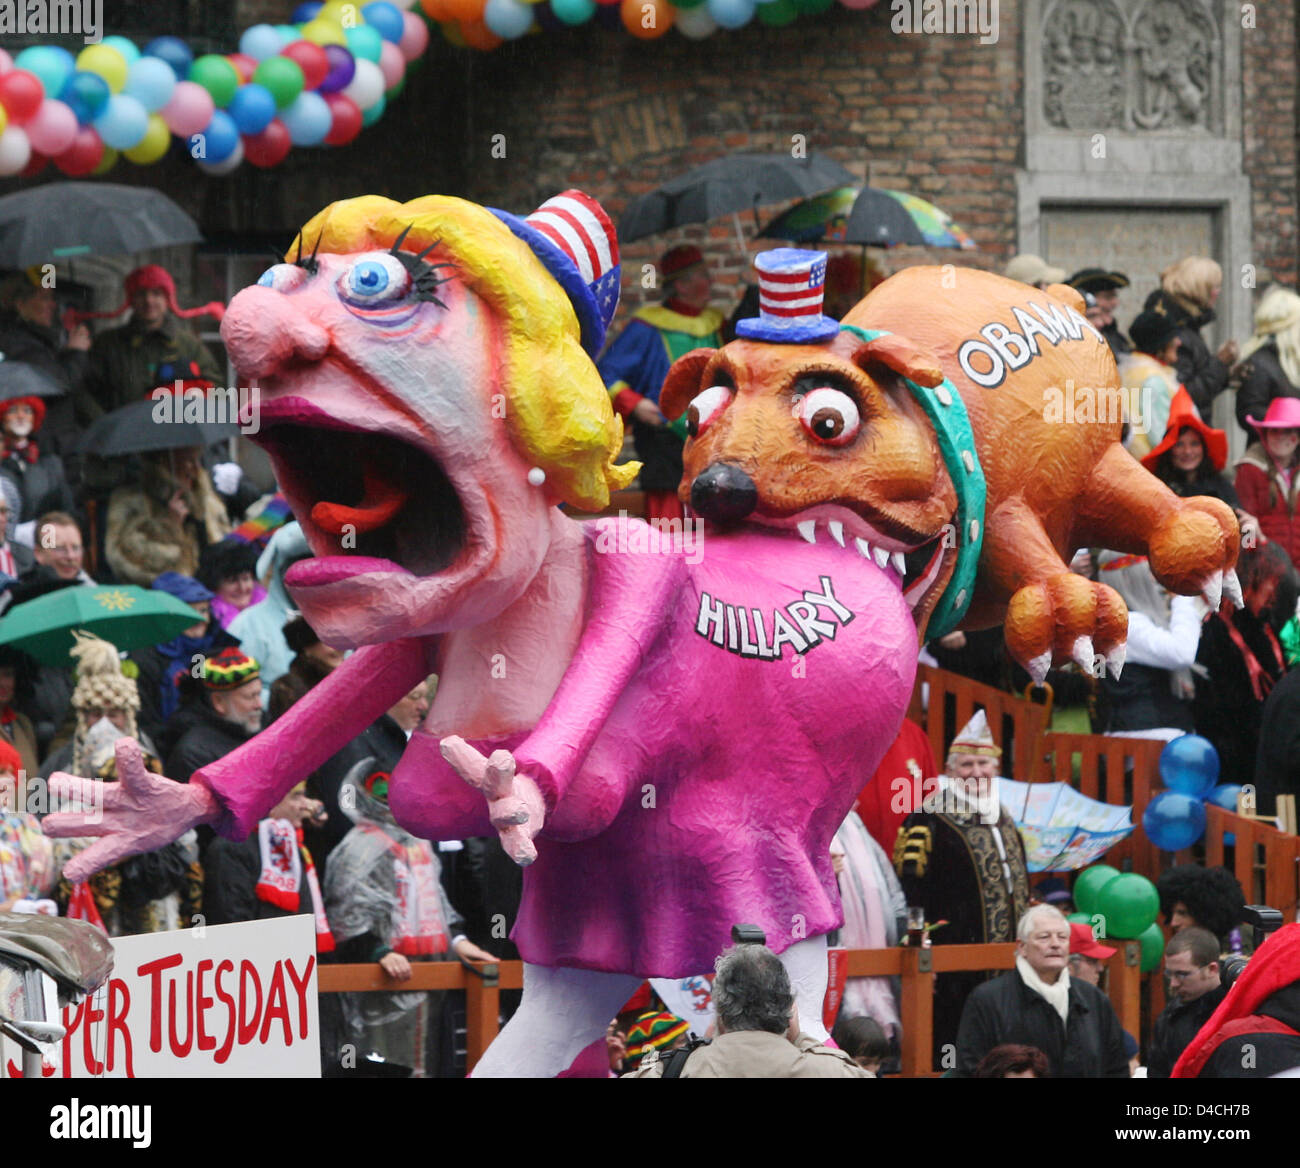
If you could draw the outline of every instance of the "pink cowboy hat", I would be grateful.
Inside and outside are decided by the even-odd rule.
[[[1273,400],[1269,405],[1264,418],[1261,421],[1247,415],[1247,421],[1257,429],[1300,429],[1300,398],[1280,397]]]

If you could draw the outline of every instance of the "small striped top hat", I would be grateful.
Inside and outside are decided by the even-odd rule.
[[[568,296],[580,323],[583,348],[594,358],[603,347],[606,331],[618,305],[621,276],[616,228],[599,203],[582,192],[571,188],[549,199],[524,219],[495,208],[487,209],[510,228],[515,235],[526,243]]]
[[[793,248],[778,248],[759,253],[754,262],[760,281],[760,317],[738,321],[736,328],[737,337],[779,343],[817,343],[832,339],[839,331],[839,322],[822,314],[827,262],[827,253]]]

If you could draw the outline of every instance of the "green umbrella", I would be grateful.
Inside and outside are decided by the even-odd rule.
[[[62,589],[15,606],[0,619],[0,645],[10,645],[27,653],[43,664],[59,667],[71,665],[71,651],[75,643],[73,630],[85,630],[98,636],[123,651],[168,641],[202,620],[192,607],[168,593],[122,584],[96,586],[86,585]]]

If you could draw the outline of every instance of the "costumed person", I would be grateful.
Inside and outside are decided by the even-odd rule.
[[[181,448],[142,455],[140,482],[116,488],[110,497],[105,534],[105,558],[118,579],[147,588],[162,572],[178,572],[189,577],[197,573],[202,548],[223,538],[231,531],[226,509],[202,467],[199,448]]]
[[[1267,938],[1235,981],[1227,995],[1180,1056],[1171,1073],[1171,1078],[1266,1078],[1300,1067],[1300,923],[1289,923]]]
[[[682,244],[667,251],[658,262],[664,297],[662,305],[640,308],[597,363],[618,414],[630,422],[638,458],[641,462],[640,483],[646,495],[647,518],[681,518],[684,512],[676,494],[682,478],[682,447],[686,436],[684,425],[670,426],[659,407],[661,387],[673,361],[695,348],[720,345],[724,313],[709,305],[712,286],[705,258],[697,246]]]
[[[248,653],[260,662],[264,705],[269,699],[271,684],[288,670],[294,655],[284,635],[285,624],[298,613],[285,585],[285,575],[294,564],[310,557],[311,553],[301,527],[296,521],[280,527],[270,539],[255,565],[257,578],[265,583],[266,595],[260,602],[251,604],[231,620],[228,630]]]
[[[197,579],[213,592],[212,613],[221,628],[228,629],[234,618],[249,607],[266,599],[267,591],[257,580],[256,568],[260,553],[256,545],[228,536],[202,548],[200,552]]]
[[[1168,314],[1145,310],[1134,319],[1130,327],[1133,349],[1118,361],[1121,385],[1131,393],[1136,391],[1138,408],[1132,417],[1126,416],[1128,431],[1124,446],[1136,457],[1143,460],[1168,429],[1172,404],[1181,387],[1176,368],[1177,357],[1181,344],[1178,328]],[[1194,416],[1200,417],[1187,394],[1186,405]]]
[[[905,920],[907,901],[888,857],[855,813],[851,812],[832,840],[831,855],[836,872],[844,919],[838,943],[848,949],[872,949],[891,948],[899,942],[900,922]],[[888,977],[849,977],[845,982],[840,1018],[871,1017],[894,1039],[901,1038],[901,1024],[896,994]]]
[[[980,709],[952,741],[944,769],[918,811],[908,816],[898,833],[893,858],[908,906],[924,908],[927,923],[947,922],[936,938],[946,945],[1015,941],[1016,924],[1030,904],[1029,876],[1023,845],[1014,820],[998,802],[997,779],[1002,750],[995,743],[985,712]],[[942,1047],[955,1041],[965,999],[988,976],[980,973],[947,973],[937,980],[934,1004],[934,1065],[939,1065]]]
[[[1105,733],[1118,736],[1152,738],[1167,741],[1195,731],[1192,703],[1196,692],[1192,670],[1200,641],[1203,608],[1197,597],[1172,596],[1156,582],[1145,557],[1106,551],[1099,556],[1101,578],[1120,594],[1129,613],[1127,649],[1123,672],[1117,677],[1108,672],[1099,683],[1107,699]]]
[[[442,889],[437,858],[429,842],[417,839],[398,825],[388,804],[390,774],[369,769],[372,760],[363,760],[346,779],[339,803],[354,825],[332,854],[324,885],[326,910],[341,962],[378,962],[393,981],[409,981],[411,960],[498,961],[461,933],[461,920]],[[409,1068],[413,1077],[425,1077],[430,1051],[438,1046],[429,1028],[441,1009],[441,993],[415,992],[343,994],[344,1033],[363,1055],[378,1054],[390,1065]]]
[[[88,390],[101,411],[109,411],[143,398],[159,384],[154,377],[159,366],[169,363],[185,369],[196,361],[203,379],[214,385],[224,380],[212,353],[182,321],[206,314],[221,321],[225,307],[217,301],[187,310],[177,306],[175,282],[165,268],[152,263],[135,269],[124,278],[126,301],[114,311],[76,314],[83,319],[115,318],[131,309],[131,319],[123,326],[100,333],[94,340],[89,353]]]
[[[1255,333],[1241,348],[1241,384],[1236,396],[1236,418],[1249,438],[1254,438],[1250,417],[1264,417],[1273,401],[1282,398],[1300,398],[1300,297],[1293,290],[1274,284],[1262,296],[1255,310]]]
[[[1210,615],[1203,625],[1197,652],[1193,714],[1197,733],[1210,740],[1219,754],[1221,783],[1252,784],[1264,702],[1286,669],[1282,649],[1270,622],[1271,610],[1279,588],[1291,568],[1279,546],[1271,542],[1254,549],[1244,549],[1239,564],[1245,607],[1231,612],[1224,608]]]
[[[170,931],[191,925],[193,916],[201,911],[202,874],[198,864],[197,834],[192,828],[175,841],[92,875],[88,887],[110,937]],[[77,630],[72,654],[76,661],[77,683],[71,700],[79,718],[66,771],[85,778],[114,782],[119,778],[117,745],[127,738],[138,744],[129,764],[161,775],[161,763],[137,731],[136,718],[140,705],[135,680],[125,675],[116,648],[98,638]],[[56,840],[55,854],[60,870],[76,855],[94,843],[93,837]],[[73,900],[74,884],[64,875],[59,887],[59,904],[66,906]]]
[[[25,810],[23,802],[27,786],[18,779],[24,768],[22,760],[10,742],[0,740],[0,913],[18,911],[54,911],[55,905],[47,898],[57,883],[58,875],[52,842],[43,835],[38,818]]]
[[[1235,486],[1243,508],[1257,519],[1261,534],[1283,550],[1294,567],[1300,560],[1300,398],[1283,397],[1273,400],[1262,420],[1249,415],[1246,420],[1254,427],[1258,440],[1250,445],[1237,464]]]
[[[198,580],[176,572],[164,572],[154,579],[150,589],[170,595],[195,609],[195,623],[167,642],[130,652],[129,656],[136,666],[141,705],[139,722],[143,730],[157,742],[165,757],[181,731],[169,723],[193,691],[189,684],[196,663],[239,643],[220,628],[210,609],[215,595]]]
[[[237,370],[261,388],[261,441],[316,554],[287,576],[304,615],[329,643],[358,650],[252,742],[179,783],[140,774],[133,802],[107,794],[98,847],[72,869],[78,876],[201,822],[239,839],[301,780],[432,671],[441,679],[432,707],[393,771],[392,812],[419,839],[499,835],[512,859],[529,864],[514,938],[525,960],[523,1004],[475,1069],[482,1076],[554,1075],[607,1029],[609,1019],[646,977],[693,977],[708,967],[738,921],[763,928],[787,973],[806,1029],[817,1026],[827,985],[826,935],[842,923],[828,843],[899,728],[913,688],[918,636],[1003,620],[1012,655],[1032,669],[1122,652],[1126,619],[1114,591],[1068,573],[1060,550],[1103,543],[1150,555],[1156,576],[1176,592],[1233,590],[1237,521],[1217,499],[1178,500],[1121,449],[1118,422],[1059,426],[1042,417],[1045,386],[1112,384],[1113,358],[1071,289],[1038,293],[989,273],[969,272],[947,293],[939,268],[911,268],[884,282],[839,325],[817,311],[822,257],[780,249],[758,257],[761,284],[803,283],[809,311],[740,322],[734,348],[696,351],[677,361],[663,390],[666,416],[689,416],[681,496],[717,527],[700,559],[637,519],[623,526],[649,553],[619,550],[609,525],[572,523],[556,504],[600,512],[635,470],[615,465],[623,432],[589,354],[599,351],[619,277],[613,226],[594,201],[569,191],[526,220],[436,196],[403,205],[370,196],[334,204],[303,230],[315,254],[291,255],[234,299],[222,333]],[[996,313],[1008,321],[1025,302],[1045,320],[1038,356],[986,394],[993,348],[963,372],[955,351]],[[567,254],[534,226],[561,210],[586,232]],[[790,393],[811,366],[872,404],[866,423],[849,393],[813,382],[792,418]],[[1005,437],[1007,426],[1046,456],[1029,464]],[[85,816],[60,812],[46,831],[84,832]]]
[[[1094,267],[1078,270],[1065,282],[1078,290],[1091,294],[1095,299],[1097,306],[1105,315],[1105,320],[1098,326],[1110,347],[1117,362],[1133,348],[1120,329],[1115,315],[1119,305],[1119,291],[1130,286],[1126,274]]]
[[[13,525],[31,522],[50,510],[70,511],[73,507],[73,495],[66,479],[62,460],[58,455],[40,450],[36,436],[45,421],[46,405],[43,399],[31,395],[0,401],[0,473],[17,484],[22,502],[21,513],[11,518]]]
[[[1207,930],[1217,937],[1222,954],[1242,952],[1243,946],[1240,930],[1246,901],[1242,887],[1230,870],[1224,867],[1206,867],[1196,864],[1184,864],[1167,869],[1157,877],[1156,886],[1162,912],[1169,928],[1175,934],[1183,928],[1192,926]]]
[[[1235,340],[1226,340],[1215,354],[1211,354],[1200,332],[1216,320],[1214,309],[1222,289],[1223,276],[1221,266],[1211,258],[1191,256],[1173,263],[1161,273],[1161,288],[1149,294],[1143,308],[1169,317],[1178,329],[1179,346],[1175,366],[1179,383],[1185,387],[1202,416],[1208,416],[1214,399],[1227,387],[1230,369],[1238,357],[1239,348]]]

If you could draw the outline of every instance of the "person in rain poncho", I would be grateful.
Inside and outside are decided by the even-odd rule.
[[[360,762],[345,779],[340,794],[340,809],[356,824],[331,854],[324,890],[327,917],[340,962],[378,962],[391,979],[401,982],[411,978],[411,960],[445,960],[453,955],[465,960],[498,961],[496,957],[474,945],[461,931],[462,921],[442,890],[438,860],[431,843],[413,837],[397,824],[388,805],[389,774],[373,769],[373,759]],[[425,991],[349,993],[342,995],[345,1035],[363,1056],[378,1055],[389,1065],[408,1068],[414,1077],[425,1077],[431,1038],[430,1028],[442,1001]]]
[[[284,582],[285,574],[294,563],[310,557],[311,553],[299,523],[293,522],[282,527],[272,536],[256,565],[257,578],[266,582],[266,598],[242,610],[229,623],[226,630],[238,640],[243,650],[260,663],[264,708],[268,702],[271,684],[289,669],[294,653],[284,636],[284,625],[297,613]]]

